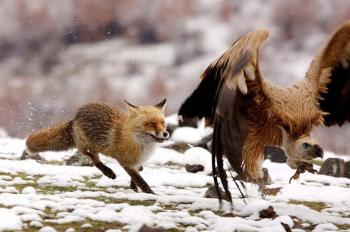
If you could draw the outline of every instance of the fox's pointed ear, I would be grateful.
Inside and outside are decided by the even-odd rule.
[[[138,109],[138,107],[132,104],[125,100],[124,101],[126,104],[129,111],[134,111]]]
[[[164,111],[166,106],[167,101],[168,100],[164,99],[162,101],[155,105],[155,107],[156,107],[162,110],[163,111]]]

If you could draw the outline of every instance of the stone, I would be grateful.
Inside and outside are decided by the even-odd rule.
[[[166,148],[171,149],[177,151],[181,153],[183,153],[189,149],[190,148],[192,147],[187,143],[181,142],[174,142],[176,143],[163,147]]]
[[[270,185],[272,182],[272,180],[270,176],[267,168],[263,168],[262,171],[263,169],[263,178],[262,183],[265,185]]]
[[[214,198],[218,199],[218,197],[215,186],[211,185],[212,186],[209,186],[203,197],[206,198]],[[219,187],[219,191],[221,194],[223,200],[229,201],[229,199],[224,191]]]
[[[211,147],[212,147],[211,145],[213,137],[213,134],[210,134],[208,135],[199,141],[197,142],[192,144],[192,146],[196,147],[200,147],[205,149],[209,151],[210,152],[212,151]]]
[[[344,161],[343,159],[335,158],[328,158],[323,164],[319,172],[319,174],[327,175],[335,177],[343,177],[344,175]]]
[[[270,195],[274,196],[278,194],[280,192],[281,188],[282,187],[269,188],[265,187],[261,187],[260,190],[264,196],[266,195]]]
[[[174,124],[173,124],[167,124],[167,128],[166,129],[169,134],[169,138],[173,133],[179,126]]]
[[[271,206],[270,206],[266,209],[262,209],[264,210],[259,211],[259,217],[262,218],[272,218],[272,219],[277,217],[278,216],[273,207]]]
[[[225,217],[235,217],[235,215],[231,212],[227,212],[225,213],[224,213],[220,216]]]
[[[195,165],[197,164],[193,165],[187,164],[185,166],[186,171],[192,173],[196,173],[202,171],[204,171],[204,166],[199,164]]]
[[[286,232],[292,232],[292,231],[289,225],[285,223],[281,222],[282,227],[284,228]]]
[[[193,118],[181,117],[179,117],[178,123],[180,127],[192,127],[197,128],[198,126],[198,121],[199,121],[197,117]]]
[[[88,156],[82,154],[78,151],[74,153],[70,158],[66,160],[66,165],[71,166],[94,166],[91,160]]]
[[[150,227],[146,225],[144,225],[137,231],[140,232],[166,232],[167,230],[160,228],[156,228]]]
[[[283,149],[279,147],[271,146],[265,146],[264,152],[265,156],[265,159],[267,159],[271,160],[271,162],[281,163],[285,163],[287,162],[287,158]]]
[[[344,177],[349,178],[350,178],[350,161],[348,161],[344,163]]]

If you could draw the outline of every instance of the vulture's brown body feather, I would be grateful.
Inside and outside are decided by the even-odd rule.
[[[256,181],[263,177],[262,168],[264,146],[269,145],[282,146],[288,157],[288,163],[293,169],[315,157],[322,157],[323,151],[316,141],[310,137],[311,129],[324,124],[328,126],[337,124],[341,125],[345,122],[350,120],[350,21],[347,21],[334,33],[312,62],[305,78],[292,86],[285,88],[272,84],[262,77],[259,67],[258,56],[260,46],[268,38],[268,31],[262,30],[248,33],[235,42],[220,58],[212,63],[201,76],[202,81],[194,92],[181,106],[179,113],[183,118],[204,117],[209,121],[213,122],[214,131],[213,142],[213,166],[214,178],[216,183],[216,164],[224,188],[228,193],[227,178],[223,166],[223,156],[226,156],[230,164],[241,177]],[[206,101],[199,101],[197,96],[206,96]],[[201,109],[200,113],[196,113],[197,109]]]

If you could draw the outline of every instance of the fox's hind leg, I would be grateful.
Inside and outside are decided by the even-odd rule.
[[[125,165],[122,165],[122,166],[129,175],[131,178],[131,183],[130,187],[133,185],[135,185],[141,188],[143,192],[153,194],[155,194],[146,182],[140,175],[137,171],[132,168],[129,167]],[[135,184],[132,184],[133,183]]]
[[[89,151],[80,151],[81,153],[86,155],[90,157],[94,165],[106,176],[112,179],[115,179],[116,177],[116,176],[112,169],[111,169],[100,161],[99,154],[97,153],[92,153]]]
[[[27,147],[23,152],[21,158],[20,156],[20,160],[23,160],[32,159],[38,162],[38,163],[47,164],[48,162],[45,158],[41,156],[37,153],[35,152],[31,152]]]

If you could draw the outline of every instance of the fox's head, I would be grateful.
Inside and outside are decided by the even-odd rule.
[[[169,137],[169,133],[166,130],[166,125],[165,121],[164,112],[166,104],[166,98],[164,100],[153,106],[136,106],[129,103],[129,102],[125,101],[127,105],[128,109],[129,118],[130,124],[130,129],[138,136],[140,136],[148,141],[162,142]]]

